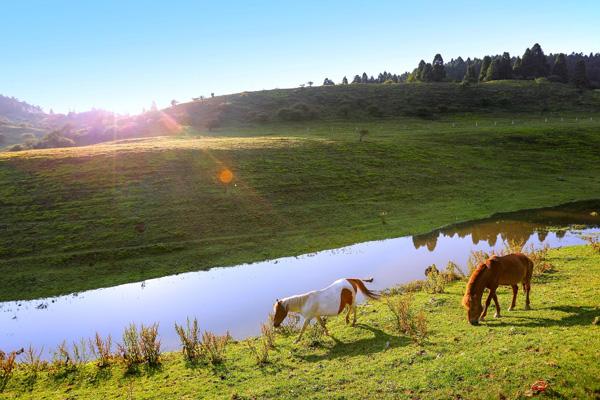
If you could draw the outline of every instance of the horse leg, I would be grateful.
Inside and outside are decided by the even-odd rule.
[[[500,318],[500,307],[496,292],[494,289],[493,294],[493,298],[495,305],[496,309],[496,313],[494,317],[496,318]]]
[[[357,313],[357,309],[356,304],[354,304],[351,306],[353,313],[353,319],[352,326],[354,327],[356,323]]]
[[[300,333],[298,337],[295,341],[294,343],[296,343],[300,342],[302,336],[310,322],[312,318],[306,318],[301,329]]]
[[[328,331],[325,323],[321,317],[322,316],[316,316],[317,320],[322,327],[323,327],[325,334],[325,335],[329,336],[329,332]]]
[[[345,322],[347,326],[350,322],[349,318],[350,316],[351,310],[352,312],[352,308],[353,307],[349,306],[347,308],[346,318],[345,316]]]
[[[511,285],[512,287],[513,292],[513,296],[511,305],[508,310],[509,311],[515,310],[514,309],[516,305],[516,300],[518,292],[518,285],[514,284],[516,285]]]
[[[481,315],[479,319],[480,321],[484,321],[485,317],[487,314],[487,310],[491,301],[492,297],[492,292],[491,290],[486,301],[484,310]]]
[[[523,288],[525,292],[526,296],[526,299],[525,310],[529,310],[531,309],[530,304],[530,286],[531,288],[530,282],[527,282],[523,284]]]

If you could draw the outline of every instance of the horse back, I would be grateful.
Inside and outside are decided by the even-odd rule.
[[[513,285],[528,280],[531,276],[532,263],[528,257],[520,253],[515,253],[507,255],[493,258],[492,257],[490,267],[497,272],[498,285]]]

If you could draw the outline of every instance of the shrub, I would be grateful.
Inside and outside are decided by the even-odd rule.
[[[76,365],[73,357],[69,351],[67,346],[66,341],[63,341],[56,349],[53,353],[52,361],[52,365],[54,372],[59,373],[67,373],[76,370]]]
[[[15,360],[17,355],[15,351],[8,354],[0,350],[0,392],[3,392],[8,383],[11,378],[15,368],[16,364]]]
[[[131,324],[124,330],[122,339],[124,343],[118,344],[118,350],[120,358],[124,365],[129,369],[134,367],[143,361],[139,341],[140,341],[137,327],[133,324]]]
[[[397,331],[408,336],[416,343],[420,344],[427,337],[427,322],[423,311],[415,312],[412,306],[413,298],[411,294],[402,295],[386,298],[386,303],[388,307],[393,315]]]
[[[45,362],[41,361],[41,356],[43,352],[43,347],[38,352],[33,346],[29,345],[29,347],[24,350],[22,358],[23,358],[22,363],[28,372],[34,375],[45,367]]]
[[[306,338],[309,347],[317,347],[321,345],[325,336],[325,329],[318,322],[312,324],[306,332],[305,338]],[[326,324],[327,321],[326,317],[321,317]]]
[[[552,269],[552,264],[547,261],[547,255],[550,249],[549,245],[546,244],[542,247],[538,249],[534,248],[533,244],[532,244],[526,248],[522,248],[522,252],[529,257],[529,258],[533,263],[533,275],[540,275]]]
[[[587,241],[589,245],[596,253],[600,253],[600,236],[593,236],[589,235],[591,236],[582,236],[583,239]]]
[[[257,365],[262,365],[268,362],[269,356],[269,352],[271,348],[267,340],[264,336],[258,339],[258,344],[256,345],[254,344],[252,339],[250,339],[246,342],[247,346],[254,357]]]
[[[175,322],[175,329],[179,337],[182,347],[182,352],[185,360],[192,363],[198,362],[202,357],[202,350],[199,335],[199,331],[198,322],[196,318],[192,321],[188,318],[185,327],[179,325]]]
[[[369,131],[366,129],[361,129],[358,131],[359,137],[359,142],[362,142],[365,137],[369,134]]]
[[[273,327],[272,319],[272,315],[270,315],[269,321],[265,323],[262,324],[261,327],[262,336],[268,345],[269,348],[275,348],[275,331]]]
[[[429,271],[426,275],[426,279],[422,288],[427,292],[432,294],[443,293],[445,289],[446,279],[443,274],[438,271],[435,264],[428,268],[432,268]]]
[[[81,365],[86,363],[90,360],[90,355],[88,351],[88,346],[87,342],[82,338],[79,343],[73,342],[72,358],[75,365]]]
[[[153,366],[160,364],[161,344],[160,340],[158,338],[158,324],[154,324],[150,326],[144,326],[142,323],[140,331],[140,348],[143,361],[148,365]]]
[[[96,363],[99,368],[103,368],[109,366],[112,359],[112,339],[110,335],[104,340],[98,332],[96,332],[94,339],[89,341],[90,349],[93,355],[97,359]]]
[[[211,364],[215,365],[223,362],[225,350],[227,345],[231,339],[229,332],[228,332],[223,336],[216,335],[209,331],[205,331],[202,336],[202,349],[203,353]]]
[[[444,276],[447,282],[450,282],[463,279],[465,278],[465,274],[464,273],[457,264],[451,261],[449,261],[444,272]]]
[[[467,262],[468,276],[471,276],[472,274],[479,265],[484,262],[489,258],[489,254],[483,251],[479,250],[475,251],[471,251]]]

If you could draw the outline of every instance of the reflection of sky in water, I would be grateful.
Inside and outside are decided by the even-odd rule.
[[[451,228],[420,237],[404,237],[382,241],[361,243],[339,249],[241,266],[188,273],[103,289],[94,290],[52,299],[0,303],[0,348],[8,350],[32,344],[48,351],[65,339],[69,342],[94,336],[96,330],[103,335],[111,334],[114,341],[119,341],[123,327],[130,323],[160,323],[160,332],[164,350],[172,350],[179,346],[173,327],[175,322],[182,323],[189,316],[198,318],[201,328],[221,334],[228,330],[237,338],[258,334],[260,325],[266,318],[275,299],[324,287],[340,277],[375,277],[372,288],[381,289],[423,277],[423,270],[433,263],[443,268],[450,259],[463,268],[471,251],[501,249],[506,238],[520,238],[527,232],[528,244],[540,245],[541,240],[553,247],[584,243],[576,232],[544,233],[540,235],[534,232],[541,225],[504,220],[502,223],[486,222],[463,229]],[[595,227],[585,232],[599,232]],[[48,307],[39,309],[40,304]]]

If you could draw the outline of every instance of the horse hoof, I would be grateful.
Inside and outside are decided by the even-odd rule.
[[[528,305],[526,305],[525,308],[525,310],[531,310],[531,307]]]
[[[497,312],[494,316],[494,318],[499,318],[502,316],[498,313]]]
[[[480,317],[479,320],[481,322],[485,321],[485,317]]]
[[[515,308],[512,307],[508,308],[508,311],[513,311],[514,309]]]

